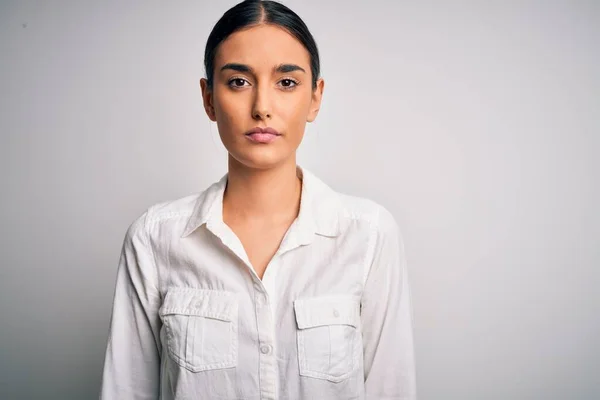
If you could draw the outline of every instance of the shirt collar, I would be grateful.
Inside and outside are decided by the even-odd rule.
[[[315,234],[332,237],[340,235],[340,226],[339,215],[341,209],[340,195],[304,167],[297,166],[297,171],[302,180],[300,211],[297,220],[300,244],[309,244]],[[222,210],[224,193],[227,182],[228,172],[220,179],[201,193],[188,220],[181,238],[186,237],[204,224],[213,225],[223,225]]]

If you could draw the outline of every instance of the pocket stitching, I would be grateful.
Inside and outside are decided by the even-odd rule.
[[[191,307],[170,307],[159,311],[163,318],[167,336],[167,347],[169,355],[177,364],[193,372],[234,367],[237,365],[237,346],[238,342],[237,333],[237,322],[235,316],[237,316],[237,312],[227,314],[221,313],[200,312],[190,313],[185,311]],[[176,315],[183,316],[190,318],[210,318],[219,320],[229,324],[230,341],[229,354],[222,362],[206,364],[195,366],[182,357],[175,351],[174,346],[175,339],[171,323],[171,319]],[[200,293],[204,295],[219,297],[224,296],[231,296],[233,292],[202,290],[174,288],[171,293],[183,293],[187,292]],[[184,330],[186,337],[186,347],[189,333],[189,320]]]
[[[181,314],[170,314],[165,317],[165,324],[167,328],[167,346],[169,351],[169,355],[181,366],[193,372],[198,372],[208,370],[223,368],[234,367],[236,364],[237,359],[235,350],[237,343],[236,330],[232,321],[225,322],[230,324],[231,342],[229,349],[230,355],[224,361],[219,363],[203,364],[199,366],[194,366],[176,353],[173,346],[174,340],[173,330],[169,323],[169,315],[183,315]],[[186,326],[186,339],[187,341],[188,329]],[[203,317],[193,316],[190,318],[201,318]]]
[[[314,378],[325,379],[334,383],[338,383],[346,379],[355,372],[359,365],[359,356],[358,351],[355,351],[357,336],[359,334],[358,321],[352,319],[351,323],[343,322],[339,322],[335,324],[330,324],[324,325],[320,324],[308,325],[298,329],[297,333],[299,368],[300,375]],[[328,328],[337,325],[343,325],[352,330],[353,334],[349,344],[350,352],[350,357],[348,357],[347,372],[340,375],[334,375],[318,371],[310,370],[307,361],[305,338],[306,333],[306,329],[313,329]],[[351,301],[356,306],[356,297],[352,296],[342,296],[347,303]],[[300,305],[301,308],[309,307],[307,303],[296,300]],[[316,299],[316,304],[318,304],[318,298],[312,298],[313,303]],[[327,301],[324,297],[322,303]],[[332,297],[327,297],[330,301]],[[340,296],[336,298],[340,301]]]
[[[300,375],[310,377],[328,380],[335,383],[338,383],[344,380],[354,373],[358,366],[358,357],[355,353],[349,359],[349,371],[340,375],[334,375],[308,369],[308,365],[306,361],[306,354],[305,347],[304,332],[300,331],[298,333],[299,356]],[[355,342],[356,340],[356,327],[348,326],[355,331],[352,340],[351,346],[354,353]],[[325,326],[320,326],[324,328]]]

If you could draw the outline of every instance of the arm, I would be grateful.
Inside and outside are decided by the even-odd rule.
[[[160,358],[161,349],[159,336],[160,322],[158,311],[161,302],[157,284],[158,280],[153,255],[149,245],[144,213],[130,225],[125,236],[119,261],[108,340],[103,371],[100,399],[110,399],[155,400],[159,398]]]
[[[361,317],[363,329],[364,372],[366,398],[382,400],[416,400],[416,377],[413,343],[411,296],[409,288],[407,267],[401,234],[395,219],[385,208],[380,210],[379,223],[375,225],[371,243],[373,255],[372,262],[366,279],[361,306]]]

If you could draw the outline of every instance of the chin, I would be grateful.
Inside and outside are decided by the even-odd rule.
[[[282,164],[289,158],[290,155],[284,154],[280,151],[264,151],[267,149],[259,149],[259,151],[254,151],[235,153],[229,151],[230,157],[234,158],[237,162],[251,169],[270,169]]]

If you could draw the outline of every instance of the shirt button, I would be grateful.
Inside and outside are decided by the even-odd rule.
[[[336,318],[338,318],[340,315],[339,311],[336,309],[334,309],[333,312],[333,316]]]
[[[262,354],[269,354],[271,351],[271,346],[267,345],[262,345],[264,346],[261,346],[260,350]]]

